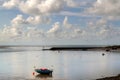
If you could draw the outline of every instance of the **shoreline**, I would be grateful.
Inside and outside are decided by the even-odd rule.
[[[120,74],[119,74],[116,76],[106,77],[98,79],[95,80],[120,80]]]
[[[59,50],[74,50],[87,51],[94,50],[92,51],[99,50],[103,50],[107,52],[114,51],[120,51],[120,46],[109,46],[103,47],[99,47],[93,46],[95,47],[91,46],[86,46],[78,47],[80,46],[76,47],[72,47],[72,46],[69,47],[65,46],[67,47],[57,46],[58,47],[54,46],[56,47],[46,48],[41,49],[44,50],[50,50],[54,51]]]

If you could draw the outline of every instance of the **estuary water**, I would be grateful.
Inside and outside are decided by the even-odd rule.
[[[30,48],[24,47],[17,47],[5,49],[4,48],[0,49],[0,80],[95,80],[95,79],[109,76],[113,76],[119,74],[120,74],[120,52],[113,52],[95,51],[52,51],[46,50],[48,51],[42,51],[40,47],[28,47]],[[46,76],[48,77],[40,76],[36,76],[39,74],[35,73],[33,76],[34,68],[43,68],[41,67],[53,69],[53,73],[52,76]],[[102,54],[104,53],[105,55],[103,56]]]

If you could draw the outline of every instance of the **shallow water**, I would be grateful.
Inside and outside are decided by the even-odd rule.
[[[30,50],[32,49],[27,49],[21,48],[23,49],[16,49],[10,50],[12,49],[6,50],[0,50],[0,80],[92,80],[103,77],[116,75],[120,73],[120,52],[112,52],[94,51],[59,51],[61,52],[55,51],[43,51],[37,48],[37,49]],[[39,68],[43,67],[52,68],[53,70],[53,75],[50,77],[35,77],[39,74],[35,73],[34,77],[32,74],[34,71],[34,67]],[[106,53],[105,54],[103,57],[102,53]]]

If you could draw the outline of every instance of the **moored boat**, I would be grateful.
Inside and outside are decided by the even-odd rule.
[[[53,70],[51,70],[46,68],[43,68],[39,69],[35,69],[36,72],[40,74],[48,74],[48,75],[52,74]]]

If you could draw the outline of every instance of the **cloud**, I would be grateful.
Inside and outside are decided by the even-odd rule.
[[[120,9],[119,11],[120,7],[120,0],[98,0],[92,5],[94,6],[90,8],[89,7],[88,12],[101,15],[115,16],[120,16]]]
[[[9,0],[11,1],[7,1],[3,3],[3,7],[8,8],[6,9],[10,9],[16,7],[17,7],[18,3],[19,5],[19,0]]]
[[[28,38],[32,40],[33,36],[35,38],[33,39],[39,38],[44,35],[44,32],[42,30],[38,29],[35,29],[37,28],[33,26],[41,24],[46,24],[50,22],[50,19],[48,17],[40,16],[32,16],[34,17],[30,16],[26,18],[23,17],[23,15],[18,15],[13,19],[11,21],[11,25],[10,26],[6,26],[6,24],[2,30],[1,29],[1,34],[0,35],[3,39],[2,38],[3,42],[5,40],[14,40],[12,41],[17,40],[28,39]],[[30,25],[34,27],[29,27]]]
[[[27,24],[37,25],[43,23],[41,24],[48,23],[50,22],[50,19],[46,17],[38,16],[33,16],[35,17],[30,16],[26,19],[23,18],[23,15],[17,15],[11,22],[12,25],[16,25]]]
[[[24,20],[22,15],[17,15],[11,22],[12,24],[17,25],[22,24],[26,24],[27,23],[26,20]]]
[[[119,38],[120,40],[119,34],[120,36],[120,28],[116,28],[109,26],[110,27],[105,27],[101,28],[101,29],[98,34],[99,35],[103,37],[103,38],[107,40],[109,39],[112,40],[110,39],[114,39],[117,40],[114,38]]]
[[[120,39],[119,34],[120,36],[120,29],[119,27],[115,27],[114,24],[109,24],[109,21],[115,20],[116,18],[120,19],[118,16],[119,16],[120,12],[119,10],[120,6],[120,1],[118,0],[98,0],[91,6],[94,0],[85,0],[87,1],[79,0],[5,0],[3,4],[1,5],[5,8],[10,9],[17,9],[21,12],[25,13],[29,17],[24,17],[24,15],[17,15],[13,20],[12,18],[10,26],[3,26],[5,27],[1,30],[0,31],[0,37],[2,37],[1,41],[8,40],[19,41],[24,40],[22,41],[32,40],[36,41],[37,40],[39,41],[43,39],[50,40],[50,39],[54,41],[59,39],[62,40],[69,40],[67,41],[76,40],[77,38],[78,42],[80,41],[86,41],[86,43],[88,43],[87,41],[90,41],[94,43],[96,41],[100,42],[98,41],[108,41],[113,39],[118,40]],[[90,19],[90,21],[87,25],[83,26],[85,27],[73,24],[72,25],[69,21],[69,19],[68,15],[69,16],[73,18],[73,16],[78,17],[80,17],[82,20],[84,16],[85,18],[83,19]],[[41,26],[40,24],[45,24],[50,23],[51,19],[49,18],[55,16],[62,16],[66,16],[61,22],[57,21],[54,22],[54,23],[47,25],[49,29],[39,29],[42,27],[37,27],[38,25]],[[88,8],[86,14],[82,13],[82,10],[83,12],[85,8]],[[95,20],[92,21],[91,18],[95,17]],[[90,13],[92,14],[88,14],[88,12]],[[79,12],[77,11],[80,10]],[[103,17],[100,16],[102,15]]]
[[[62,38],[66,39],[69,39],[83,37],[86,33],[86,31],[82,29],[78,28],[74,25],[70,23],[69,24],[68,17],[66,16],[63,21],[63,23],[58,22],[54,23],[54,24],[51,29],[49,29],[47,33],[47,37],[53,38],[54,40],[54,38],[57,39],[64,39]]]
[[[64,0],[66,1],[66,5],[69,7],[77,7],[81,5],[73,0]]]
[[[47,14],[56,13],[61,11],[66,7],[74,7],[79,6],[78,3],[74,2],[76,1],[70,0],[33,0],[35,1],[31,0],[8,0],[10,1],[6,1],[3,3],[3,7],[8,8],[6,9],[10,9],[16,7],[17,8],[24,13],[34,15],[38,15],[45,14],[43,15]]]
[[[2,36],[3,40],[3,41],[7,40],[10,41],[8,40],[13,40],[19,37],[22,37],[24,33],[23,33],[22,29],[23,31],[22,27],[12,26],[4,26],[3,30],[1,30],[1,35],[0,36]]]
[[[15,39],[22,40],[27,39],[32,40],[34,39],[35,40],[37,39],[38,40],[42,38],[43,39],[61,39],[65,38],[64,39],[79,37],[83,35],[84,35],[85,31],[81,29],[73,27],[75,26],[71,24],[68,21],[68,17],[65,17],[64,21],[63,19],[63,23],[57,22],[55,22],[49,30],[45,31],[36,27],[28,27],[30,26],[23,27],[25,26],[20,24],[28,24],[28,22],[31,22],[27,20],[30,18],[24,19],[22,15],[16,15],[18,16],[11,21],[11,26],[4,26],[4,27],[1,31],[1,32],[0,36],[4,36],[5,34],[5,37],[1,37],[6,40],[12,39],[10,40],[17,40]]]
[[[66,28],[71,28],[72,26],[73,25],[68,22],[68,17],[66,16],[63,21],[63,26]]]
[[[22,2],[19,7],[21,11],[25,12],[23,13],[32,14],[36,14],[34,15],[38,14],[36,15],[41,14],[46,14],[58,12],[64,7],[64,0],[43,0],[45,1],[41,0],[34,0],[36,1],[30,0],[25,1],[27,2]]]
[[[31,24],[37,25],[38,24],[45,24],[50,23],[51,20],[49,19],[51,18],[39,16],[31,17],[31,16],[27,18],[26,21],[27,22]]]
[[[87,30],[88,28],[87,33],[89,33],[91,35],[96,35],[93,37],[96,37],[101,40],[106,40],[107,41],[111,40],[111,39],[115,38],[119,39],[118,38],[120,39],[120,37],[117,35],[120,35],[120,28],[118,27],[116,27],[112,24],[113,25],[109,24],[108,19],[104,18],[100,18],[102,19],[98,19],[95,23],[95,21],[91,22],[88,24],[88,26]],[[108,39],[109,39],[109,40],[108,40]]]
[[[108,41],[113,39],[113,38],[117,40],[120,39],[119,34],[120,36],[120,29],[119,27],[115,27],[110,25],[108,25],[108,21],[104,18],[98,19],[95,23],[94,21],[88,24],[87,27],[80,27],[82,26],[77,27],[76,25],[69,23],[69,17],[66,16],[63,20],[62,22],[56,22],[52,24],[50,29],[49,27],[49,30],[44,30],[36,27],[32,27],[21,25],[24,24],[33,24],[37,25],[39,21],[41,24],[41,18],[39,16],[33,17],[24,18],[22,15],[18,15],[11,21],[11,25],[9,26],[4,26],[4,27],[0,32],[0,37],[2,37],[2,39],[0,39],[2,41],[8,40],[8,41],[12,40],[13,41],[35,41],[48,40],[46,41],[50,40],[54,42],[54,40],[76,40],[76,39],[80,41],[84,41],[86,42],[90,41],[94,43],[96,41]],[[39,20],[40,18],[40,22]]]
[[[60,29],[60,24],[61,23],[58,22],[54,23],[54,24],[50,30],[49,29],[48,33],[57,33]]]
[[[2,41],[9,41],[7,42],[12,41],[16,41],[17,39],[18,43],[20,41],[25,41],[23,40],[28,41],[32,41],[32,40],[36,41],[37,39],[40,40],[41,38],[45,38],[44,34],[45,36],[45,32],[42,30],[35,27],[29,27],[19,26],[21,25],[17,26],[12,25],[10,26],[3,26],[5,27],[1,30],[0,35],[1,38],[2,36],[2,39],[0,39]]]
[[[34,26],[34,28],[28,27],[27,30],[26,34],[25,32],[27,38],[34,39],[36,40],[37,39],[45,38],[45,32],[43,30],[35,28]]]

